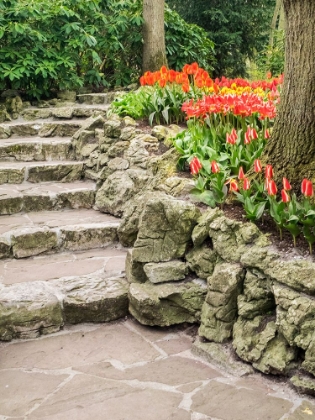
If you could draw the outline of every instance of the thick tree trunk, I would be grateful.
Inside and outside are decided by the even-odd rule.
[[[315,180],[315,0],[283,0],[286,27],[285,28],[286,47],[285,64],[285,75],[280,105],[272,136],[266,150],[264,160],[274,165],[278,180],[285,176],[291,180],[296,190],[304,176]]]
[[[144,44],[143,53],[143,71],[158,71],[162,65],[166,65],[165,39],[164,24],[164,14],[165,0],[143,0],[143,20],[144,18],[143,33]]]

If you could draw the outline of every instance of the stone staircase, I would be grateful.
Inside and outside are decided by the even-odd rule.
[[[85,160],[75,160],[71,137],[84,126],[85,119],[93,115],[105,115],[108,108],[108,95],[92,95],[80,95],[79,102],[70,106],[38,108],[32,107],[24,109],[19,119],[0,124],[0,340],[10,340],[16,338],[30,338],[57,331],[66,323],[91,322],[102,322],[116,319],[126,315],[128,310],[127,283],[124,277],[124,269],[126,250],[119,245],[117,234],[119,219],[94,210],[95,182],[85,179]]]

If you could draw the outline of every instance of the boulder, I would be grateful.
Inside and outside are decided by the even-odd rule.
[[[117,171],[108,176],[102,187],[97,191],[95,204],[100,211],[112,214],[119,217],[123,214],[125,207],[130,199],[136,195],[140,190],[144,188],[149,178],[148,174],[142,170],[129,169],[125,171]]]
[[[277,374],[281,374],[286,372],[296,357],[296,349],[289,346],[289,344],[285,339],[282,334],[277,332],[277,327],[273,317],[267,316],[258,316],[251,320],[244,320],[240,316],[234,326],[233,333],[233,346],[238,356],[243,360],[252,363],[255,368],[265,373]]]
[[[197,274],[197,276],[203,279],[206,279],[213,274],[214,269],[217,262],[217,255],[215,251],[209,246],[209,244],[204,243],[203,245],[195,247],[187,253],[185,257],[188,264],[189,269]]]
[[[206,297],[206,301],[202,309],[201,320],[201,324],[199,330],[199,335],[209,340],[217,342],[222,342],[228,339],[232,336],[233,325],[237,316],[237,299],[242,290],[244,275],[244,271],[240,265],[223,263],[216,266],[212,275],[208,279],[208,292]]]
[[[62,307],[57,297],[49,285],[44,282],[39,281],[28,283],[18,283],[13,285],[0,288],[0,340],[9,341],[15,338],[35,338],[42,334],[47,334],[59,331],[63,324],[63,318]]]
[[[188,202],[175,199],[165,195],[148,200],[142,213],[139,225],[140,225],[138,235],[134,247],[134,260],[141,262],[159,262],[182,258],[186,252],[191,236],[192,231],[200,214],[200,210],[193,204]]]
[[[172,281],[177,281],[185,279],[185,278],[188,273],[188,269],[187,264],[182,261],[178,260],[172,260],[172,261],[156,263],[150,263],[144,264],[143,269],[149,281],[155,284],[167,282]]]
[[[138,262],[133,260],[133,250],[129,249],[127,253],[126,259],[125,266],[126,277],[129,283],[143,283],[147,281],[147,277],[144,271],[143,267],[143,263]]]
[[[194,281],[190,282],[181,282],[162,284],[153,284],[149,282],[143,284],[133,283],[130,285],[129,296],[129,311],[141,324],[155,326],[168,326],[183,323],[194,323],[200,321],[200,312],[206,293],[206,283],[202,281]]]
[[[242,318],[252,319],[259,315],[263,315],[275,310],[276,305],[272,289],[272,284],[270,279],[257,270],[253,269],[247,271],[244,284],[243,294],[238,297],[238,313]]]

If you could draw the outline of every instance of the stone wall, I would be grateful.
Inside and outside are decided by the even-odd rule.
[[[315,265],[313,261],[296,256],[290,260],[279,252],[258,229],[254,224],[237,222],[228,218],[218,209],[201,209],[189,199],[189,190],[193,184],[191,179],[179,176],[176,172],[177,155],[173,149],[167,149],[168,139],[178,128],[155,127],[150,134],[143,133],[130,118],[121,119],[114,116],[103,123],[100,119],[77,135],[74,144],[78,156],[89,156],[86,176],[97,180],[99,188],[96,197],[96,205],[101,211],[122,217],[119,235],[121,243],[129,248],[126,266],[126,273],[130,284],[129,293],[129,312],[143,325],[166,326],[185,322],[199,324],[200,341],[216,343],[230,343],[238,357],[263,373],[289,376],[292,383],[300,389],[313,392],[315,387]]]

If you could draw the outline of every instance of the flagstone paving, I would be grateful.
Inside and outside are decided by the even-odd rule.
[[[59,333],[31,340],[15,341],[0,344],[0,419],[37,420],[64,420],[68,419],[83,420],[203,420],[310,420],[315,418],[315,404],[305,397],[301,397],[280,380],[263,378],[259,373],[243,377],[232,376],[191,354],[191,347],[195,332],[195,326],[185,326],[162,329],[143,327],[130,317],[118,322],[103,324],[84,324],[67,327]]]

